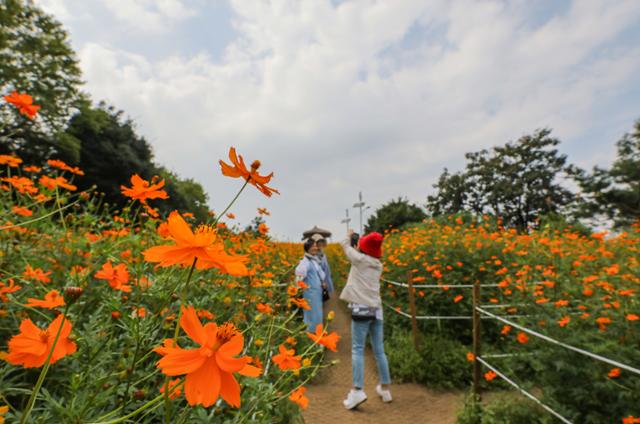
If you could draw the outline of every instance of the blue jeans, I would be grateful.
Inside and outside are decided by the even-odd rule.
[[[353,386],[356,388],[363,388],[364,384],[364,353],[367,334],[371,334],[371,345],[375,356],[380,384],[390,384],[390,376],[387,358],[384,351],[383,338],[383,320],[377,320],[358,321],[352,320],[351,327],[352,351],[352,374]]]

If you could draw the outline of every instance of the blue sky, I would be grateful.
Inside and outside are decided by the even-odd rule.
[[[204,184],[213,209],[222,210],[240,183],[221,177],[217,163],[233,145],[249,160],[260,158],[266,170],[275,172],[273,183],[283,194],[266,200],[257,191],[246,193],[234,209],[239,221],[246,224],[259,206],[273,211],[268,223],[277,237],[295,240],[303,230],[315,224],[343,233],[339,221],[361,192],[373,208],[401,195],[422,205],[444,166],[455,171],[464,167],[464,153],[501,144],[542,127],[551,127],[571,162],[583,167],[607,166],[615,156],[614,144],[640,117],[640,3],[634,0],[447,1],[299,0],[246,1],[235,0],[39,0],[35,1],[67,26],[83,70],[86,90],[96,101],[104,100],[125,111],[138,123],[138,131],[152,143],[159,163]]]

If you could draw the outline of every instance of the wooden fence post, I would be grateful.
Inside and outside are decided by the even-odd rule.
[[[474,356],[473,369],[473,391],[476,396],[480,397],[481,368],[481,364],[477,359],[481,354],[481,330],[479,313],[476,309],[480,303],[480,283],[477,279],[473,284],[472,311],[472,320],[473,330],[472,328],[473,341],[472,352]]]
[[[415,290],[413,287],[412,275],[410,271],[407,274],[407,282],[408,286],[409,302],[412,324],[412,329],[414,345],[415,350],[419,352],[419,335],[417,325],[416,311],[415,298]]]

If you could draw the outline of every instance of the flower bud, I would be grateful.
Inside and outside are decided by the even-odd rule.
[[[65,301],[67,304],[71,304],[75,302],[83,293],[84,290],[79,287],[71,286],[69,287],[65,287],[63,292],[64,294]]]

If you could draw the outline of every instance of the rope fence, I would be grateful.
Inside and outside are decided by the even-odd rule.
[[[622,363],[605,357],[567,344],[535,331],[527,328],[486,311],[481,308],[476,306],[477,311],[488,316],[520,330],[533,336],[564,348],[581,354],[616,367],[626,370],[635,374],[640,375],[640,370],[631,366]]]
[[[410,284],[414,288],[440,288],[444,289],[453,288],[472,288],[475,286],[472,284],[457,284],[453,285],[437,284]],[[409,284],[390,280],[382,279],[381,277],[381,281],[400,287],[406,288],[410,286]],[[498,284],[484,284],[486,285],[481,285],[481,287],[498,287]]]
[[[537,398],[510,379],[493,366],[480,357],[476,357],[477,362],[478,361],[491,370],[497,375],[505,381],[511,385],[519,391],[525,396],[539,405],[544,409],[560,420],[564,423],[569,424],[574,424],[547,405],[543,403]]]
[[[417,320],[473,320],[473,354],[475,359],[474,363],[473,388],[476,395],[480,394],[480,364],[489,369],[528,398],[564,423],[573,424],[573,423],[520,386],[495,367],[487,362],[485,358],[499,358],[523,356],[533,356],[539,354],[535,352],[480,355],[480,321],[484,319],[496,320],[552,344],[635,374],[640,376],[640,369],[557,340],[509,320],[502,316],[491,313],[486,309],[492,309],[525,306],[531,306],[527,304],[496,304],[480,305],[480,287],[497,287],[499,284],[455,284],[451,285],[433,284],[412,285],[412,275],[407,273],[407,283],[383,279],[381,281],[395,286],[407,288],[409,296],[409,305],[411,313],[407,313],[384,302],[384,305],[400,315],[411,319],[415,346],[417,351],[419,347]],[[430,315],[420,316],[416,314],[414,288],[452,288],[473,289],[473,304],[471,316],[444,316]],[[508,318],[538,317],[541,315],[508,315]],[[572,312],[568,314],[581,314],[582,312]]]

